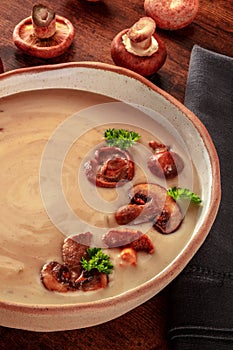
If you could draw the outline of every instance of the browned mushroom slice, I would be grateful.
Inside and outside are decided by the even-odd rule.
[[[150,140],[149,145],[154,151],[153,155],[149,157],[148,163],[148,167],[153,174],[158,176],[159,177],[164,177],[168,179],[174,178],[175,177],[183,170],[184,166],[183,160],[181,158],[178,154],[169,150],[164,144],[160,144],[155,141],[151,141]]]
[[[178,229],[183,219],[182,213],[180,208],[179,206],[173,198],[167,195],[166,200],[164,206],[159,216],[157,216],[154,222],[153,226],[159,231],[164,234],[172,233]]]
[[[117,147],[102,147],[95,152],[95,158],[89,161],[85,165],[85,169],[88,180],[94,184],[99,187],[107,187],[111,188],[126,184],[124,183],[133,179],[134,173],[134,163],[129,153]]]
[[[120,225],[133,224],[139,224],[147,222],[153,220],[160,212],[157,206],[157,203],[150,199],[150,200],[143,205],[143,204],[138,205],[134,203],[134,202],[124,206],[120,207],[115,214],[115,218],[116,222]]]
[[[134,204],[130,205],[127,204],[127,205],[120,207],[115,214],[115,218],[117,223],[120,225],[125,225],[135,220],[138,218],[144,209],[146,207],[143,205],[138,205]],[[148,221],[147,219],[146,221]]]
[[[71,279],[73,280],[75,279],[81,274],[82,270],[81,262],[80,261],[82,257],[86,258],[88,257],[87,248],[90,246],[92,235],[90,232],[86,232],[75,236],[66,238],[63,245],[62,250],[62,257],[64,262],[71,270]]]
[[[68,267],[55,261],[53,261],[46,264],[42,267],[41,274],[41,280],[43,284],[49,291],[65,292],[77,290],[70,283],[70,279],[71,275],[70,271]]]
[[[130,243],[130,247],[134,249],[136,252],[141,251],[148,252],[146,253],[152,254],[154,251],[154,246],[148,235],[144,234],[136,240]]]
[[[145,183],[136,185],[130,190],[129,195],[131,200],[129,204],[125,206],[120,208],[115,214],[116,221],[121,225],[129,223],[133,224],[137,224],[142,223],[148,221],[152,221],[154,222],[153,226],[161,232],[164,233],[170,233],[175,231],[179,227],[181,223],[183,218],[181,210],[179,206],[176,202],[172,197],[168,196],[167,191],[164,187],[156,184],[151,184]],[[139,209],[136,209],[138,205]]]
[[[137,230],[132,230],[127,228],[125,229],[114,229],[107,232],[103,237],[103,241],[105,245],[109,248],[120,247],[125,246],[136,240],[140,238],[143,234],[141,231]]]
[[[84,291],[90,291],[106,288],[108,284],[108,275],[104,273],[102,273],[95,269],[90,270],[92,271],[83,271],[83,272],[77,280],[76,282],[78,287],[79,287]]]

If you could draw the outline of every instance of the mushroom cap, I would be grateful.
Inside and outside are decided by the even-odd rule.
[[[43,58],[47,59],[56,57],[62,55],[68,48],[72,44],[74,37],[74,28],[71,22],[67,19],[61,16],[56,15],[56,31],[54,35],[50,38],[46,39],[40,39],[35,36],[34,31],[32,20],[31,16],[26,18],[16,25],[13,32],[13,41],[16,46],[28,54],[36,57]]]
[[[137,56],[127,51],[122,41],[122,36],[127,33],[130,29],[125,29],[117,34],[113,40],[111,44],[111,55],[113,60],[116,65],[132,70],[141,75],[146,77],[151,75],[158,71],[162,67],[165,62],[167,55],[167,51],[165,45],[161,39],[155,34],[152,36],[157,40],[159,49],[155,53],[150,56]]]
[[[193,21],[197,14],[199,6],[199,0],[144,0],[144,7],[146,15],[152,17],[156,23],[159,28],[169,30],[175,30],[180,29],[188,25]]]

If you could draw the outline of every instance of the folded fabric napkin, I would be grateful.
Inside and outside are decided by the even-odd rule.
[[[219,156],[221,172],[222,197],[219,211],[214,224],[205,242],[184,270],[169,286],[170,306],[170,325],[168,335],[171,350],[233,350],[233,344],[233,208],[233,87],[233,58],[212,52],[195,45],[192,51],[185,97],[185,105],[203,122],[210,134],[217,150]]]

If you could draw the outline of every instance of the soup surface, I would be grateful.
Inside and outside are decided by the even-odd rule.
[[[108,287],[94,292],[81,292],[57,293],[46,290],[40,281],[40,270],[45,263],[54,260],[61,262],[61,247],[65,237],[88,231],[93,233],[97,243],[104,233],[116,225],[113,214],[120,206],[128,203],[127,192],[132,185],[143,182],[155,182],[167,188],[174,185],[190,188],[199,194],[198,177],[187,154],[184,146],[175,133],[162,121],[151,118],[142,110],[94,93],[73,90],[53,89],[49,90],[25,92],[0,99],[0,160],[1,164],[0,183],[1,196],[0,201],[1,214],[0,229],[0,300],[33,304],[67,304],[101,299],[116,295],[141,284],[160,272],[178,255],[192,235],[199,209],[193,205],[188,208],[181,226],[176,232],[164,236],[153,228],[151,223],[133,227],[147,233],[155,246],[154,254],[138,253],[138,261],[136,266],[119,267],[118,249],[106,249],[112,260],[114,267]],[[141,136],[140,141],[130,151],[135,161],[135,175],[132,182],[116,189],[97,188],[87,180],[84,171],[84,163],[93,157],[95,150],[104,144],[103,136],[106,129],[114,127],[137,131]],[[183,158],[185,165],[184,169],[177,179],[168,182],[153,175],[147,170],[146,159],[151,153],[148,142],[155,139],[169,145]]]

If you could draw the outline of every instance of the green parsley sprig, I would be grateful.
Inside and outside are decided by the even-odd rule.
[[[200,197],[196,194],[189,190],[185,188],[175,187],[171,187],[173,188],[168,189],[167,193],[176,201],[182,199],[189,200],[194,203],[199,205],[202,201]]]
[[[97,269],[100,272],[102,272],[106,274],[110,274],[113,268],[113,264],[111,263],[109,255],[103,253],[102,249],[94,247],[95,248],[88,248],[87,251],[89,258],[88,260],[83,257],[82,256],[81,263],[82,267],[87,271],[89,271],[93,269]]]
[[[107,129],[104,134],[105,139],[106,143],[110,146],[115,146],[125,150],[130,147],[131,147],[138,141],[141,136],[136,132],[132,131],[129,131],[125,129],[117,129],[113,128],[111,129]]]

